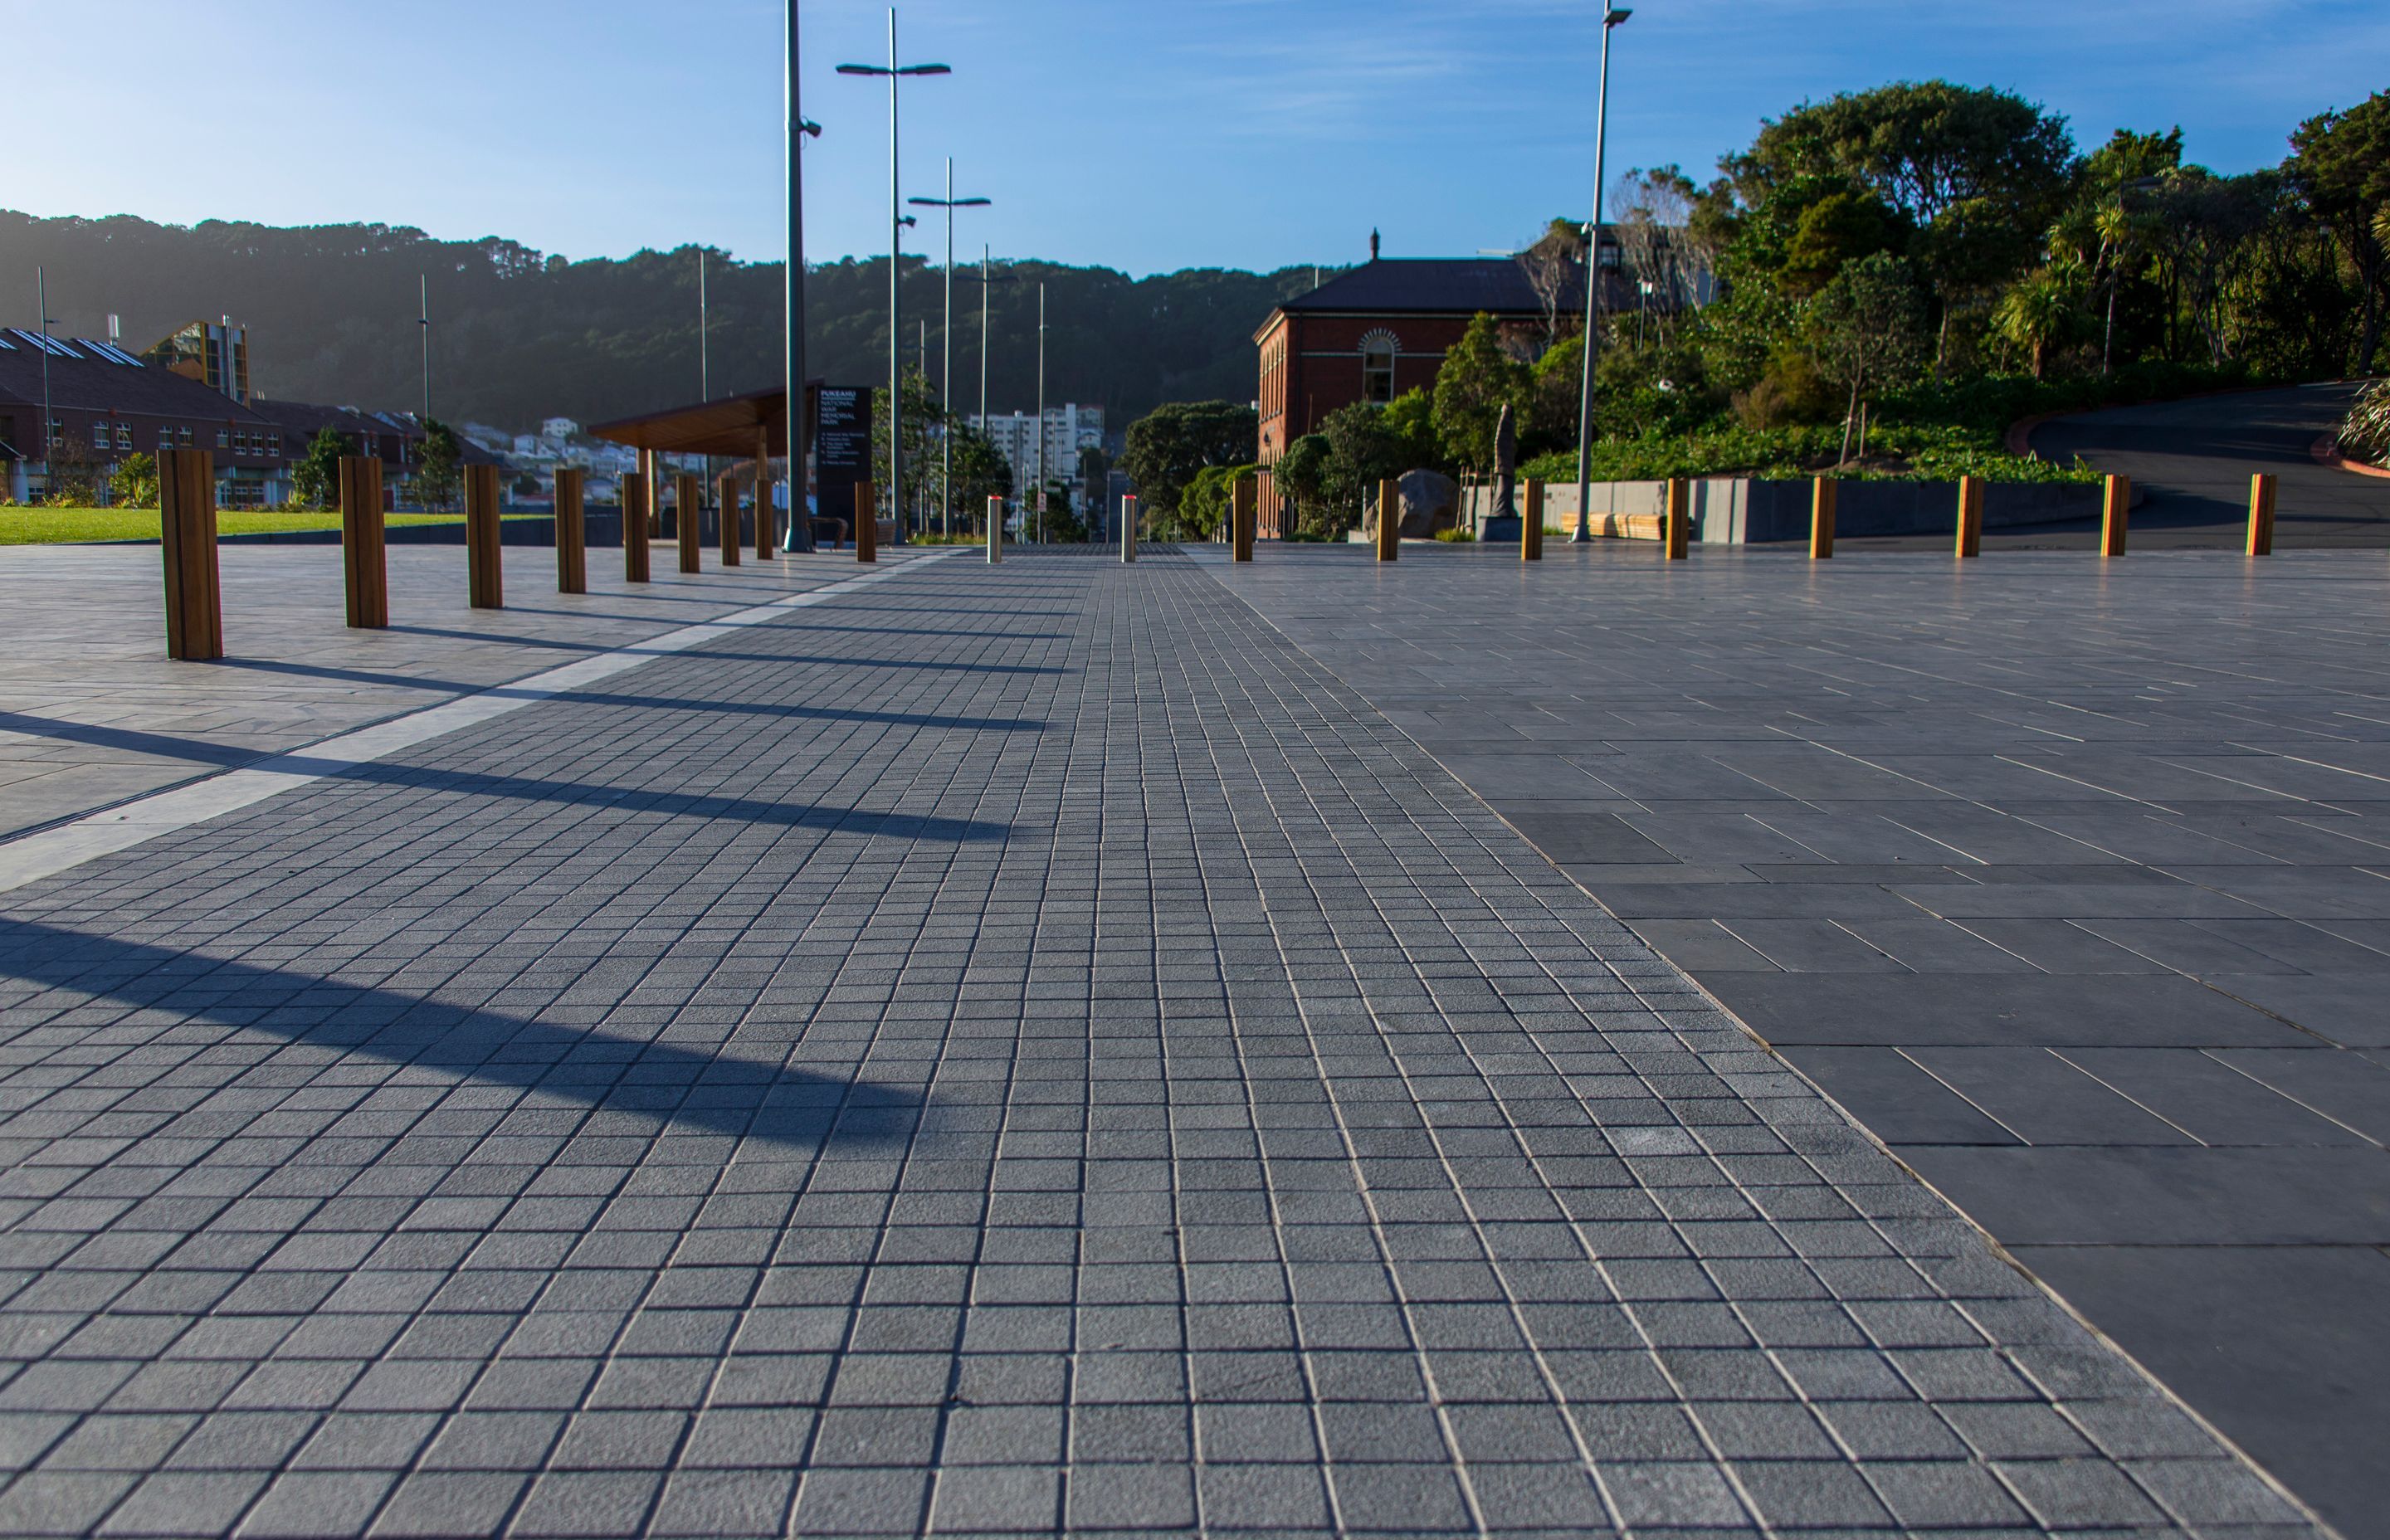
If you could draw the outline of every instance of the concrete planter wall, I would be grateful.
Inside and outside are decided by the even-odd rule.
[[[1704,544],[1740,545],[1806,540],[1810,527],[1811,481],[1763,481],[1747,478],[1703,478],[1690,481],[1694,539]],[[1846,480],[1840,482],[1836,523],[1839,537],[1956,533],[1958,482]],[[2099,515],[2102,491],[2096,483],[1990,482],[1984,493],[1985,529],[2035,525]],[[1588,509],[1598,527],[1607,515],[1618,534],[1656,539],[1651,522],[1664,512],[1666,482],[1658,481],[1592,482]],[[1569,532],[1576,522],[1577,498],[1574,484],[1546,488],[1545,526]],[[1490,492],[1477,488],[1466,495],[1465,510],[1471,524],[1479,523],[1493,505]]]

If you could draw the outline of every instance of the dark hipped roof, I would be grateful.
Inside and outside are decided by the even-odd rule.
[[[199,382],[163,368],[110,360],[96,346],[70,338],[58,338],[76,356],[48,355],[48,398],[53,408],[210,421],[242,426],[262,425],[263,420],[247,407]],[[0,398],[39,410],[44,399],[44,354],[39,347],[12,332],[2,334],[7,346],[0,349]]]
[[[788,433],[787,390],[776,387],[590,426],[585,430],[592,436],[640,449],[667,453],[752,457],[758,427],[768,431],[768,455],[786,456]]]
[[[1542,315],[1544,307],[1521,260],[1510,255],[1469,259],[1380,259],[1344,272],[1304,295],[1285,302],[1278,308],[1294,314],[1333,313],[1472,314],[1482,310],[1497,315]],[[1582,267],[1572,263],[1575,276],[1561,287],[1559,307],[1564,314],[1580,313],[1584,302]]]

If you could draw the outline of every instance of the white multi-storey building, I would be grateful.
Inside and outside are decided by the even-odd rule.
[[[1081,449],[1100,447],[1105,440],[1101,407],[1070,404],[1047,407],[1043,420],[1044,472],[1047,481],[1059,481],[1077,487]],[[971,417],[969,424],[984,435],[1011,466],[1015,499],[1026,499],[1034,487],[1038,477],[1040,439],[1038,419],[1028,413],[1016,412],[1009,416]]]

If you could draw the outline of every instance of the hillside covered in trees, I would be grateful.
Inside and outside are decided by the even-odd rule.
[[[50,313],[63,335],[104,336],[107,315],[121,314],[126,345],[140,348],[189,320],[229,315],[251,328],[254,388],[268,397],[407,410],[420,401],[418,284],[428,280],[433,331],[433,409],[438,416],[523,430],[552,414],[594,421],[695,400],[699,391],[699,248],[573,262],[499,238],[440,241],[412,228],[374,225],[285,228],[212,221],[186,229],[130,217],[40,219],[0,212],[0,325],[34,325],[36,264],[47,269]],[[1267,274],[1199,269],[1136,280],[1114,270],[1025,262],[1003,265],[991,290],[989,404],[998,413],[1034,406],[1038,283],[1047,285],[1047,400],[1099,404],[1117,426],[1167,400],[1251,396],[1254,367],[1250,335],[1274,304],[1312,286],[1310,266]],[[741,263],[716,250],[706,255],[712,387],[716,394],[772,385],[779,373],[782,263]],[[811,269],[809,366],[824,379],[871,384],[886,378],[886,259],[834,263]],[[926,320],[932,379],[938,368],[944,275],[909,253],[904,266],[907,354]],[[977,409],[980,291],[974,266],[956,283],[956,404]]]

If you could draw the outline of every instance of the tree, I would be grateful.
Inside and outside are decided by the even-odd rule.
[[[1381,421],[1386,432],[1397,446],[1404,468],[1445,469],[1448,463],[1440,451],[1433,421],[1433,393],[1427,387],[1414,387],[1381,409]],[[1565,340],[1555,353],[1571,345]]]
[[[1325,436],[1317,433],[1301,436],[1291,444],[1273,468],[1276,487],[1294,508],[1297,533],[1309,539],[1340,539],[1347,525],[1332,515],[1327,494],[1330,448]]]
[[[345,439],[336,429],[326,425],[312,438],[302,457],[292,466],[292,501],[301,508],[327,508],[332,507],[339,494],[339,460],[348,452]]]
[[[1830,192],[1801,212],[1787,247],[1781,274],[1788,292],[1797,297],[1812,294],[1829,283],[1848,262],[1884,251],[1897,251],[1906,244],[1908,234],[1897,214],[1875,194],[1862,187]]]
[[[1471,468],[1484,468],[1492,464],[1495,436],[1503,406],[1512,406],[1515,417],[1526,404],[1530,384],[1529,367],[1503,346],[1492,314],[1481,311],[1472,319],[1461,339],[1449,349],[1435,379],[1432,411],[1438,442],[1448,460]]]
[[[1912,368],[1921,347],[1922,316],[1913,273],[1904,259],[1881,253],[1849,264],[1805,307],[1804,337],[1818,374],[1848,393],[1843,446],[1836,467],[1848,463],[1853,427],[1871,393]]]
[[[1808,177],[1837,176],[1870,190],[1916,231],[1908,253],[1930,287],[1936,320],[1936,366],[1945,359],[1954,309],[1970,296],[2024,271],[2074,183],[2077,162],[2065,119],[2008,92],[1936,81],[1889,84],[1803,106],[1765,125],[1751,150],[1722,161],[1745,204],[1764,204],[1771,192]]]
[[[2204,335],[2212,366],[2225,362],[2227,326],[2221,308],[2226,289],[2254,250],[2253,240],[2272,217],[2279,197],[2280,178],[2271,171],[2222,179],[2194,165],[2170,173],[2151,199],[2152,245],[2182,309]]]
[[[2376,92],[2354,109],[2326,112],[2305,122],[2291,138],[2294,154],[2284,169],[2312,214],[2327,222],[2360,288],[2362,318],[2356,373],[2371,374],[2381,336],[2385,299],[2390,301],[2390,233],[2382,228],[2385,212],[2390,212],[2390,92]]]
[[[427,510],[444,511],[452,506],[461,488],[462,455],[457,436],[448,425],[433,419],[426,422],[426,436],[418,447],[412,482],[417,503]]]
[[[159,470],[154,457],[148,453],[135,451],[117,465],[110,479],[109,488],[111,506],[136,508],[157,508],[160,505]]]
[[[1543,234],[1517,258],[1542,311],[1545,345],[1548,348],[1559,337],[1561,312],[1568,296],[1584,289],[1584,225],[1563,217],[1551,219]]]
[[[1407,468],[1404,443],[1389,430],[1383,408],[1366,403],[1354,403],[1330,413],[1321,423],[1319,433],[1328,443],[1329,456],[1324,490],[1327,500],[1340,518],[1348,513],[1356,520],[1379,481],[1398,477]]]
[[[2021,280],[2007,292],[1994,314],[1994,327],[2004,340],[2028,356],[2031,374],[2037,379],[2044,379],[2049,352],[2070,340],[2080,323],[2078,287],[2069,271],[2053,263]]]
[[[1128,426],[1120,467],[1138,491],[1149,510],[1167,517],[1176,513],[1180,495],[1198,472],[1206,467],[1241,464],[1251,460],[1259,431],[1257,413],[1250,406],[1227,401],[1168,403]]]

